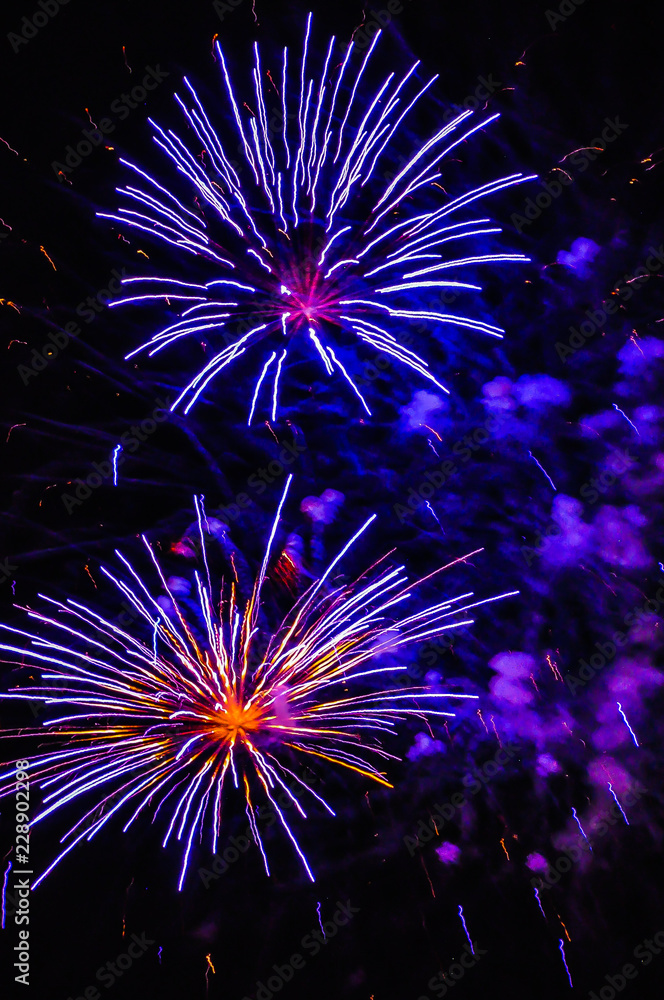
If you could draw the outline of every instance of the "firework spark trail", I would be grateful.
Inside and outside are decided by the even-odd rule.
[[[620,702],[616,702],[619,712],[623,719],[627,728],[629,731],[635,746],[639,747],[639,743],[633,730],[622,707]]]
[[[622,807],[612,786],[611,781],[608,784],[608,789],[619,809],[627,826],[630,825],[625,813]]]
[[[0,697],[32,700],[37,697],[60,710],[38,731],[59,743],[55,749],[32,757],[31,772],[43,793],[43,805],[32,826],[74,801],[90,806],[62,838],[65,848],[34,883],[35,888],[81,840],[91,840],[125,805],[131,814],[122,827],[125,832],[141,814],[169,813],[163,847],[174,837],[183,844],[179,889],[184,883],[191,851],[207,829],[214,852],[220,829],[223,792],[230,777],[243,794],[246,811],[268,875],[269,867],[257,820],[256,801],[268,799],[311,880],[315,877],[274,796],[284,790],[304,819],[306,811],[284,780],[290,776],[333,816],[335,811],[291,770],[292,765],[327,762],[392,788],[381,765],[397,758],[383,748],[379,736],[394,733],[400,720],[453,715],[439,708],[442,698],[476,698],[469,694],[433,693],[421,685],[396,694],[384,688],[387,676],[408,666],[372,666],[389,650],[391,663],[400,647],[473,621],[464,612],[498,598],[467,602],[472,593],[452,597],[400,618],[390,611],[410,597],[414,587],[476,554],[470,552],[409,585],[402,566],[390,567],[382,558],[351,584],[336,584],[330,574],[375,518],[369,518],[318,578],[298,597],[275,631],[267,627],[262,599],[280,517],[292,479],[288,478],[267,543],[264,558],[247,600],[240,595],[238,578],[213,586],[207,554],[203,556],[204,575],[194,570],[196,611],[192,619],[179,604],[150,543],[143,537],[146,553],[159,579],[158,599],[124,555],[116,553],[128,575],[124,581],[105,568],[101,570],[135,610],[146,641],[71,598],[63,603],[40,595],[55,609],[53,615],[24,608],[40,627],[36,634],[3,624],[0,628],[20,638],[19,645],[0,645],[1,649],[42,672],[39,686],[16,688]],[[195,501],[203,553],[206,521],[201,499]],[[0,794],[11,794],[14,770],[0,776]]]
[[[460,903],[458,911],[470,948],[472,954],[475,954],[472,941],[468,931],[465,919],[463,912],[463,908]]]
[[[261,343],[250,416],[252,420],[269,367],[279,353],[278,365],[270,370],[272,419],[276,419],[280,375],[287,370],[287,358],[319,357],[327,375],[339,374],[371,414],[341,354],[349,353],[349,343],[383,352],[447,392],[421,356],[399,344],[402,320],[427,320],[437,332],[448,325],[501,338],[503,329],[470,316],[409,307],[425,288],[481,291],[477,284],[449,279],[445,271],[494,263],[529,260],[520,253],[468,253],[455,257],[440,252],[444,244],[501,232],[486,218],[447,219],[475,202],[534,177],[515,172],[468,191],[440,206],[439,165],[449,153],[500,116],[463,111],[420,143],[392,181],[379,165],[388,163],[399,128],[438,77],[417,83],[418,61],[401,76],[392,71],[373,89],[359,87],[365,74],[373,71],[380,30],[358,66],[352,42],[344,49],[333,37],[322,60],[312,58],[312,15],[308,15],[302,58],[289,73],[289,51],[284,48],[279,73],[264,69],[258,44],[254,44],[252,95],[237,96],[219,40],[215,43],[229,112],[223,137],[217,132],[190,81],[184,77],[187,97],[174,96],[187,123],[190,144],[151,121],[156,145],[196,195],[197,212],[136,164],[120,160],[137,178],[119,191],[130,202],[115,214],[99,213],[125,227],[155,236],[179,252],[204,260],[215,277],[197,282],[157,276],[135,276],[123,280],[131,294],[110,304],[167,302],[179,306],[180,317],[126,356],[147,350],[150,356],[185,338],[215,333],[225,342],[171,405],[189,411],[213,379],[250,349]],[[281,128],[269,126],[263,83],[281,79]],[[228,154],[239,138],[239,164]],[[234,278],[217,276],[232,271]]]
[[[590,843],[579,819],[575,808],[572,806],[572,814],[580,832],[583,838],[588,845],[590,851],[592,852],[593,849]]]
[[[545,912],[542,906],[541,900],[538,889],[535,885],[534,890],[534,894],[541,912],[545,920],[547,919]]]
[[[573,984],[566,958],[563,939],[559,939],[559,951],[560,949],[562,959],[569,982],[570,987],[573,988]]]
[[[531,450],[528,453],[535,463],[538,466],[545,476],[554,490],[557,491],[557,488],[554,483],[552,479],[548,473],[544,468],[537,458],[533,454]]]
[[[0,900],[1,917],[0,922],[1,929],[5,929],[6,913],[6,893],[9,874],[12,868],[12,861],[10,860],[4,873],[2,889]]]
[[[118,486],[118,461],[119,455],[122,449],[122,445],[120,444],[115,447],[113,454],[113,482],[114,486]]]

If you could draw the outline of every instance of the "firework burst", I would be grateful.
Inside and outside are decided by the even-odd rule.
[[[442,190],[440,166],[446,156],[500,116],[463,111],[413,148],[401,167],[394,168],[394,150],[407,120],[437,78],[419,82],[417,61],[402,75],[392,72],[380,80],[372,62],[380,31],[363,57],[351,42],[345,49],[333,37],[319,60],[312,51],[310,14],[301,56],[291,68],[288,49],[283,49],[279,69],[265,69],[258,45],[254,44],[253,93],[236,94],[221,46],[215,43],[227,101],[224,128],[218,132],[188,78],[185,99],[175,95],[188,125],[186,140],[152,122],[155,143],[184,181],[182,198],[135,164],[122,160],[136,178],[121,191],[130,205],[104,217],[157,237],[176,250],[204,261],[213,278],[191,281],[157,275],[126,278],[131,294],[110,304],[166,302],[179,305],[178,318],[126,356],[146,351],[151,356],[184,339],[214,336],[219,347],[172,404],[188,412],[213,380],[249,350],[256,366],[248,423],[260,404],[276,419],[281,381],[291,363],[311,355],[326,375],[339,374],[366,412],[371,413],[352,372],[352,349],[391,357],[447,393],[425,359],[402,343],[404,323],[425,323],[437,332],[449,326],[498,337],[505,331],[473,316],[422,307],[422,294],[482,291],[479,285],[453,279],[456,270],[504,261],[528,260],[516,253],[448,253],[466,241],[501,231],[488,220],[465,210],[502,189],[533,178],[516,173],[500,177],[451,199]],[[268,114],[268,102],[278,102],[277,116]]]
[[[206,547],[206,520],[201,500],[196,500],[203,572],[194,572],[195,615],[175,594],[147,540],[142,539],[160,582],[161,599],[156,599],[130,563],[118,553],[129,577],[123,581],[107,569],[102,570],[131,605],[150,642],[70,598],[64,603],[46,598],[55,609],[52,615],[25,609],[41,626],[37,634],[2,625],[23,643],[0,647],[42,673],[40,686],[15,688],[3,698],[38,699],[65,711],[46,721],[41,732],[59,745],[31,759],[30,774],[43,793],[43,806],[32,826],[74,802],[86,810],[61,840],[67,846],[37,880],[36,885],[82,840],[90,840],[117,814],[123,812],[125,832],[140,815],[163,816],[165,847],[173,837],[184,844],[179,889],[183,885],[192,848],[205,837],[215,853],[220,830],[225,786],[230,782],[243,795],[246,812],[269,875],[269,866],[258,823],[256,801],[269,801],[311,879],[312,871],[274,796],[284,790],[300,815],[306,817],[301,797],[333,814],[332,807],[302,781],[295,770],[309,764],[333,765],[390,787],[383,767],[386,761],[399,759],[384,749],[381,738],[394,733],[399,720],[451,715],[439,707],[442,700],[476,695],[431,693],[421,686],[400,690],[388,687],[391,674],[408,669],[393,662],[402,646],[471,621],[464,613],[482,603],[466,593],[401,617],[392,614],[412,593],[401,566],[390,566],[384,557],[350,585],[332,576],[340,560],[374,520],[370,518],[341,550],[322,575],[296,599],[276,630],[266,628],[262,597],[280,515],[290,483],[289,479],[273,524],[260,569],[247,600],[241,599],[238,579],[213,587]],[[4,775],[0,794],[13,790],[13,771]]]

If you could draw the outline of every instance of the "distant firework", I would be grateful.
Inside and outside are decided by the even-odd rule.
[[[179,317],[127,356],[147,350],[150,356],[183,339],[210,339],[212,356],[172,404],[188,412],[214,378],[249,350],[255,371],[248,424],[259,406],[277,418],[280,387],[291,364],[314,359],[320,373],[341,375],[347,390],[370,415],[354,374],[358,347],[369,358],[388,355],[447,393],[423,356],[403,344],[407,322],[427,323],[435,331],[447,325],[500,338],[504,330],[467,314],[423,307],[423,294],[450,289],[456,294],[482,290],[479,285],[451,279],[455,269],[495,262],[528,260],[520,253],[446,252],[448,247],[500,232],[489,220],[463,210],[502,189],[532,179],[520,173],[503,176],[450,199],[442,189],[439,165],[447,154],[499,117],[465,110],[413,147],[401,126],[438,77],[419,83],[417,61],[402,75],[392,72],[372,85],[365,78],[376,74],[371,60],[381,32],[363,56],[352,42],[344,49],[333,37],[319,59],[311,51],[311,18],[309,14],[302,55],[293,69],[285,47],[278,70],[267,68],[254,44],[253,91],[237,97],[220,44],[215,43],[227,97],[222,138],[186,77],[187,99],[175,96],[188,124],[185,139],[153,122],[154,140],[183,180],[170,190],[135,164],[121,160],[136,176],[122,191],[132,205],[101,216],[159,238],[183,254],[199,258],[201,277],[188,280],[156,275],[125,278],[133,294],[110,305],[165,300],[179,305]],[[279,115],[268,113],[266,100],[278,103]]]
[[[462,613],[483,603],[466,593],[395,619],[391,611],[412,595],[402,566],[390,567],[385,556],[349,585],[332,576],[341,559],[375,518],[375,514],[358,530],[321,575],[294,603],[276,630],[267,631],[262,598],[281,510],[291,481],[289,477],[268,541],[262,563],[248,599],[241,598],[237,576],[214,587],[206,546],[206,520],[201,501],[196,500],[203,572],[195,571],[191,600],[177,599],[147,539],[143,540],[161,585],[156,597],[121,553],[117,553],[130,576],[125,581],[102,569],[135,610],[138,631],[150,636],[149,642],[73,599],[61,602],[45,598],[55,609],[53,616],[25,609],[41,625],[37,634],[2,625],[2,629],[22,638],[24,645],[0,645],[1,649],[41,672],[41,685],[17,688],[1,697],[43,701],[66,710],[47,720],[38,732],[59,745],[30,759],[31,781],[43,791],[43,805],[32,826],[74,801],[86,810],[62,838],[65,848],[35,882],[36,886],[82,839],[91,840],[118,812],[123,814],[125,832],[141,814],[161,819],[166,828],[163,847],[174,837],[184,844],[178,888],[182,888],[192,847],[204,838],[214,854],[217,846],[227,783],[239,790],[268,874],[269,867],[255,803],[269,801],[311,880],[312,871],[274,796],[284,790],[300,816],[307,816],[299,798],[309,796],[332,815],[334,810],[293,771],[294,767],[326,762],[392,788],[380,766],[396,757],[384,749],[379,735],[395,733],[396,723],[410,717],[450,716],[438,706],[443,698],[474,698],[469,694],[433,693],[422,686],[388,690],[389,675],[408,670],[392,664],[400,647],[471,622]],[[1,794],[12,793],[14,769],[2,776]],[[4,734],[34,737],[35,730]],[[292,794],[293,783],[301,789],[301,796]],[[444,566],[417,583],[434,577]]]

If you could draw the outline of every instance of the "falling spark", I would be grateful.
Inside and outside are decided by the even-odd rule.
[[[639,437],[641,436],[639,431],[637,427],[621,408],[615,403],[612,403],[613,407],[616,411],[622,415],[627,422],[634,430]]]
[[[568,158],[577,153],[586,151],[587,150],[595,150],[601,152],[605,151],[600,147],[593,147],[589,146],[587,147],[580,147],[571,151],[562,158],[559,162],[564,162]]]
[[[426,505],[437,522],[444,534],[444,530],[440,521],[429,501],[426,501]]]
[[[18,153],[4,138],[0,137],[0,142],[3,142],[11,152],[15,153],[18,157]]]
[[[122,449],[122,445],[120,444],[115,447],[113,454],[113,483],[117,488],[118,482],[118,457]]]
[[[573,984],[572,980],[567,963],[565,954],[564,945],[563,939],[559,939],[559,948],[561,953],[562,959],[568,978],[570,987],[573,988]]]
[[[555,679],[563,683],[563,678],[557,665],[553,662],[550,654],[547,654],[546,659],[550,667]]]
[[[54,270],[58,270],[57,269],[53,261],[43,246],[40,246],[40,250],[46,257],[53,268]]]
[[[321,904],[319,901],[317,904],[317,912],[319,921],[319,925],[324,938],[326,939],[326,935],[324,929],[321,914]]]
[[[488,736],[489,734],[489,730],[486,724],[482,715],[481,709],[477,709],[476,715],[477,714],[478,715],[487,734]]]
[[[3,886],[2,886],[1,909],[1,928],[5,929],[6,909],[6,892],[9,874],[12,868],[12,862],[10,860],[4,874]]]
[[[158,951],[158,958],[159,964],[161,964],[162,958],[163,946],[159,946]]]
[[[629,731],[634,743],[636,747],[639,747],[639,744],[634,732],[632,729],[624,711],[623,710],[620,702],[616,702],[617,706],[620,713]]]
[[[27,426],[26,425],[25,423],[18,423],[11,426],[8,433],[6,438],[6,442],[9,442],[9,439],[12,432],[15,428],[23,426]]]
[[[122,48],[124,63],[130,74],[134,71],[132,69],[129,65],[127,60],[126,49],[125,45],[123,45]]]
[[[630,825],[625,813],[613,789],[611,782],[608,783],[608,788],[615,801],[619,808],[624,820],[626,825]]]
[[[433,898],[437,898],[436,897],[435,891],[427,868],[422,854],[420,854],[420,860],[430,886]]]
[[[442,443],[442,438],[440,434],[434,429],[429,426],[430,425],[423,424],[422,426],[426,427],[429,431],[431,431],[438,440]]]
[[[560,915],[558,913],[556,914],[563,928],[565,935],[567,938],[568,942],[571,942],[571,938],[563,921]]]
[[[541,902],[538,888],[535,885],[534,889],[534,893],[538,903],[540,909],[545,920],[547,920],[547,918]]]
[[[508,860],[510,860],[510,857],[505,844],[505,837],[501,838],[500,842]]]
[[[463,911],[462,905],[459,905],[459,909],[458,911],[472,954],[475,954],[472,941],[469,935]]]
[[[557,491],[557,488],[553,482],[550,476],[546,471],[537,458],[533,455],[532,451],[527,452],[529,455],[537,465],[546,477],[549,482],[554,490]]]
[[[213,974],[216,974],[216,971],[212,963],[211,956],[210,952],[206,956],[207,967],[205,972],[206,988],[206,996],[210,995],[209,994],[209,976],[211,970]]]
[[[498,743],[502,749],[502,743],[498,732],[496,726],[494,716],[490,716],[492,727]]]
[[[593,850],[589,840],[588,839],[582,826],[577,814],[576,809],[572,806],[572,813],[581,834],[583,838],[586,842],[591,852]]]

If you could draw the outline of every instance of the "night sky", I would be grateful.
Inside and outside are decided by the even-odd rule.
[[[305,774],[338,814],[314,810],[297,832],[317,877],[309,882],[284,834],[266,831],[273,876],[267,879],[239,796],[225,803],[221,849],[229,860],[215,874],[208,846],[196,847],[183,892],[177,892],[180,853],[147,818],[124,835],[117,821],[71,853],[30,897],[30,987],[14,983],[15,898],[8,888],[2,944],[2,994],[50,1000],[121,998],[423,1000],[435,997],[656,997],[664,975],[662,639],[664,624],[664,401],[661,50],[657,5],[565,0],[560,4],[419,1],[303,4],[282,0],[170,3],[37,1],[2,5],[0,147],[0,311],[3,348],[0,621],[24,629],[22,606],[71,597],[115,618],[123,611],[121,596],[103,579],[99,564],[118,566],[115,549],[137,559],[143,532],[158,549],[171,576],[191,574],[199,558],[191,546],[194,494],[205,496],[206,510],[229,525],[210,545],[220,573],[235,558],[249,576],[257,572],[288,472],[294,476],[275,544],[295,568],[287,581],[273,559],[268,580],[276,608],[318,575],[373,512],[379,517],[342,567],[351,579],[389,550],[413,579],[478,548],[484,551],[424,586],[418,607],[457,593],[520,595],[477,609],[474,624],[407,652],[411,682],[479,695],[479,702],[459,702],[455,719],[406,722],[389,741],[391,790],[321,764]],[[506,330],[503,341],[452,327],[415,331],[413,343],[452,392],[448,397],[394,362],[377,369],[372,348],[358,353],[355,375],[374,412],[368,419],[352,394],[304,354],[288,368],[279,420],[246,422],[257,371],[245,360],[213,382],[190,415],[164,413],[216,343],[184,343],[155,357],[123,358],[164,324],[164,307],[110,309],[124,275],[162,273],[209,280],[210,266],[96,215],[116,212],[125,156],[170,183],[145,119],[181,129],[173,94],[186,74],[221,122],[230,115],[211,41],[218,35],[233,73],[248,75],[253,41],[266,52],[299,47],[312,8],[317,58],[333,33],[342,42],[383,22],[385,72],[422,60],[421,80],[439,74],[430,98],[384,155],[395,171],[453,106],[500,111],[501,117],[441,165],[441,198],[521,170],[539,179],[495,194],[478,211],[502,228],[490,251],[527,255],[531,262],[475,268],[482,289],[474,315]],[[40,749],[39,737],[14,735],[50,716],[40,702],[3,701],[3,760],[11,763]],[[30,837],[35,873],[48,866],[80,813],[75,804],[39,824]],[[13,785],[0,814],[1,881],[14,846]],[[2,693],[26,681],[18,657],[2,666]],[[105,471],[119,441],[125,442],[117,486]],[[99,467],[104,481],[78,496],[75,490]],[[93,148],[75,151],[97,127],[106,134]],[[32,786],[32,816],[41,797]]]

